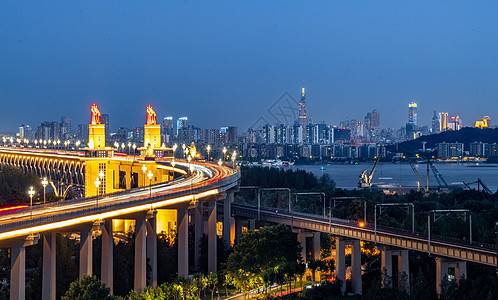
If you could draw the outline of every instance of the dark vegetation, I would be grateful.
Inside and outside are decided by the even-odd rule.
[[[190,279],[176,279],[177,258],[175,241],[164,235],[158,237],[158,289],[149,289],[140,296],[133,292],[133,262],[134,244],[133,233],[123,237],[114,247],[114,294],[127,299],[199,299],[209,299],[217,293],[228,294],[229,288],[245,291],[262,283],[266,288],[272,284],[295,286],[296,280],[304,271],[299,248],[295,235],[288,227],[281,225],[273,227],[264,227],[257,231],[248,231],[237,246],[227,252],[223,251],[221,239],[218,246],[219,252],[220,271],[213,274],[206,274],[207,257],[201,258],[201,272]],[[337,189],[332,178],[327,175],[317,178],[312,174],[302,171],[287,171],[280,169],[256,168],[242,168],[242,186],[277,187],[291,188],[292,192],[325,192],[327,201],[333,197],[357,197],[359,201],[346,201],[331,210],[333,217],[356,220],[363,220],[362,200],[367,202],[367,226],[373,226],[373,206],[378,203],[403,202],[415,204],[415,230],[424,233],[427,229],[427,214],[430,209],[466,208],[472,211],[473,229],[473,239],[478,242],[494,244],[496,240],[494,224],[498,216],[498,194],[491,195],[473,190],[457,190],[446,193],[425,195],[421,193],[413,192],[406,195],[386,195],[379,191],[358,190],[354,191]],[[433,258],[423,253],[413,252],[410,256],[410,296],[400,287],[398,275],[391,279],[389,284],[381,284],[380,258],[373,245],[365,242],[362,259],[365,269],[363,280],[364,299],[435,299],[435,267]],[[89,277],[78,282],[79,243],[67,234],[57,234],[57,299],[65,295],[67,299],[107,299],[106,288],[94,278]],[[441,299],[498,299],[498,282],[494,268],[468,263],[467,268],[468,279],[462,279],[458,287],[452,282],[445,282]],[[41,191],[38,177],[10,168],[3,168],[0,174],[0,198],[3,204],[26,203],[29,185]],[[41,299],[42,243],[27,248],[26,263],[26,286],[28,299]],[[468,218],[464,220],[454,215],[447,215],[430,225],[432,233],[461,239],[468,238]],[[285,299],[341,299],[337,284],[323,282],[321,286],[290,296]],[[411,216],[401,209],[390,208],[378,215],[378,224],[411,230]],[[318,214],[322,214],[323,204],[319,196],[309,195],[292,199],[293,210]],[[7,249],[0,249],[0,278],[5,284],[0,285],[0,299],[8,299],[8,283],[10,279],[10,259]],[[262,196],[263,205],[284,210],[288,207],[288,193],[267,191]],[[100,237],[94,241],[94,276],[100,277],[100,262],[101,258]],[[322,257],[328,257],[334,247],[334,240],[322,233],[321,249]],[[255,190],[242,190],[236,197],[236,202],[254,203]],[[309,266],[318,270],[333,270],[333,265],[310,261]],[[205,240],[200,246],[207,250]],[[346,264],[350,266],[350,258],[346,257]],[[345,282],[348,289],[351,283]]]

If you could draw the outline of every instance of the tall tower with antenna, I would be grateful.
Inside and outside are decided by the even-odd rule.
[[[307,125],[307,119],[306,106],[305,89],[303,85],[300,101],[299,104],[299,115],[298,124],[304,127]]]

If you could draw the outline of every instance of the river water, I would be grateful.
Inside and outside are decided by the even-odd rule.
[[[479,177],[492,192],[496,192],[498,188],[498,164],[468,163],[435,163],[436,167],[449,186],[459,186],[464,187],[463,182],[469,183],[477,181]],[[337,187],[347,189],[352,189],[357,188],[358,178],[362,171],[366,169],[371,170],[374,164],[372,163],[346,164],[337,163],[339,164],[309,165],[301,165],[286,167],[284,168],[301,169],[311,172],[318,176],[328,173],[336,183]],[[401,163],[380,162],[374,174],[372,182],[375,184],[399,185],[409,187],[417,187],[417,178],[409,164]],[[426,182],[427,164],[414,164],[424,183]],[[432,171],[429,169],[429,183],[430,187],[437,187],[438,185]],[[471,184],[472,187],[477,189],[477,184]]]

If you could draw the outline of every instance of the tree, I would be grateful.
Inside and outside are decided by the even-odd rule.
[[[110,288],[108,287],[95,277],[85,276],[80,280],[75,281],[70,285],[69,289],[61,299],[64,300],[107,300],[116,299],[114,296],[110,295]]]

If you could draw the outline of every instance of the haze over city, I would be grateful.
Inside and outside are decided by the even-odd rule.
[[[201,127],[238,126],[241,131],[250,126],[286,91],[298,100],[303,81],[307,89],[308,112],[315,123],[337,124],[347,118],[361,120],[367,112],[377,109],[382,116],[381,127],[399,127],[407,123],[407,104],[413,101],[418,104],[419,123],[429,125],[435,109],[461,116],[465,127],[486,115],[493,116],[497,110],[498,76],[496,3],[457,1],[404,3],[359,1],[355,3],[325,2],[312,4],[286,1],[239,3],[226,2],[136,3],[67,3],[66,2],[30,3],[8,2],[1,4],[0,14],[1,24],[0,35],[3,45],[0,49],[0,98],[3,108],[0,129],[14,131],[23,123],[37,124],[66,115],[76,123],[88,123],[88,106],[97,101],[102,111],[111,115],[113,126],[144,124],[142,108],[151,103],[160,116],[188,116],[191,121]]]

